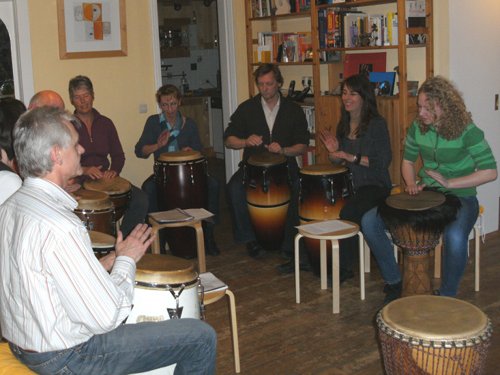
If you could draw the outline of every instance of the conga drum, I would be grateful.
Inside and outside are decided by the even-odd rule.
[[[301,225],[310,221],[338,219],[341,210],[349,197],[353,195],[352,180],[348,169],[344,167],[336,166],[329,164],[318,164],[304,167],[300,170],[299,214]],[[310,262],[314,272],[320,274],[320,245],[319,240],[304,238],[305,244]]]
[[[129,181],[121,177],[117,176],[113,178],[104,178],[93,180],[86,180],[83,185],[85,189],[95,191],[103,192],[109,195],[109,197],[113,204],[115,209],[115,220],[117,221],[121,219],[129,203],[131,192],[131,185]]]
[[[92,247],[95,255],[99,258],[109,253],[115,249],[116,238],[108,234],[96,231],[89,231],[89,235],[91,242]]]
[[[158,203],[159,209],[163,211],[178,208],[184,209],[191,208],[207,208],[208,197],[207,168],[207,160],[197,151],[180,151],[160,154],[162,155],[155,161],[154,170],[157,192]],[[169,247],[173,255],[185,258],[193,258],[197,256],[197,247],[195,234],[193,228],[167,228],[166,230]]]
[[[377,315],[377,323],[385,370],[387,375],[413,374],[420,375],[465,375],[482,374],[492,333],[492,325],[487,316],[477,307],[467,302],[453,298],[427,295],[420,295],[402,298],[394,301],[385,306]]]
[[[430,251],[435,248],[446,225],[455,219],[457,211],[460,207],[460,201],[454,196],[432,191],[423,191],[416,195],[411,195],[404,193],[389,196],[378,208],[379,213],[387,227],[395,244],[403,249],[404,258],[403,265],[403,288],[402,295],[407,296],[417,294],[429,294],[431,290],[430,261]]]
[[[200,319],[201,315],[200,301],[203,297],[201,283],[193,262],[182,258],[167,255],[151,254],[145,254],[137,264],[133,308],[127,319],[126,324],[160,321],[170,319],[191,318]],[[151,375],[165,375],[174,373],[175,365],[141,373]]]
[[[257,240],[262,247],[268,250],[275,250],[279,249],[283,240],[286,219],[291,196],[288,169],[286,157],[282,155],[265,152],[264,153],[251,155],[244,165],[244,182],[246,191],[247,205],[250,217],[255,234]]]
[[[89,231],[96,231],[106,233],[112,235],[116,235],[115,218],[115,213],[113,204],[106,193],[102,192],[80,189],[73,193],[78,202],[78,206],[74,211],[76,215],[80,218]]]

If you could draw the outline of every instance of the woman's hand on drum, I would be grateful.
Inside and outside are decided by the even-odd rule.
[[[116,171],[112,170],[108,170],[103,173],[103,178],[108,179],[110,179],[116,177],[118,175]]]
[[[319,135],[321,140],[327,149],[329,153],[333,153],[337,151],[339,147],[339,143],[336,137],[331,134],[331,132],[326,129],[322,129],[324,130],[321,130]]]
[[[182,151],[192,151],[194,150],[190,147],[186,147],[182,148]]]
[[[248,137],[245,141],[245,147],[254,147],[259,146],[263,143],[262,138],[262,136],[257,136],[259,135],[252,134],[252,135]]]
[[[434,170],[428,170],[426,169],[425,171],[427,175],[428,175],[444,187],[447,188],[451,187],[450,186],[449,180],[445,178],[442,174]]]
[[[99,179],[103,177],[103,173],[101,170],[102,166],[93,166],[89,167],[85,167],[81,169],[83,169],[83,174],[88,176],[93,179]]]
[[[125,240],[120,230],[118,233],[117,239],[115,247],[116,252],[116,256],[127,256],[131,258],[136,262],[140,260],[148,248],[154,240],[154,236],[152,233],[152,228],[145,224],[138,224],[126,238]]]
[[[416,195],[420,192],[422,191],[425,186],[425,184],[421,184],[413,183],[415,184],[408,185],[405,187],[405,191],[410,195]]]
[[[109,272],[112,270],[116,257],[116,253],[113,251],[99,259],[99,261],[105,270]]]

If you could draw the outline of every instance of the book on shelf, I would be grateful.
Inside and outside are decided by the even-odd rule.
[[[406,3],[407,28],[417,27],[421,27],[426,28],[425,0],[407,0]],[[418,33],[416,34],[411,34],[407,35],[406,40],[407,44],[411,45],[426,44],[426,33]]]
[[[275,15],[279,15],[290,14],[291,12],[291,7],[290,0],[272,0],[272,6]]]
[[[397,12],[388,12],[387,15],[386,19],[387,37],[385,40],[386,41],[385,45],[398,45],[398,16]]]

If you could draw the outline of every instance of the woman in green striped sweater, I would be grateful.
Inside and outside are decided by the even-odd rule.
[[[479,208],[476,187],[497,178],[497,169],[495,159],[482,131],[474,124],[461,95],[451,82],[439,76],[426,80],[418,91],[418,115],[408,130],[402,164],[402,174],[406,186],[405,190],[412,195],[417,194],[426,187],[457,196],[461,203],[456,219],[445,228],[443,235],[445,247],[444,253],[443,276],[440,288],[436,293],[447,296],[455,296],[466,265],[468,236],[477,218]],[[384,289],[386,293],[385,304],[401,295],[401,275],[393,254],[392,245],[385,232],[385,226],[375,208],[364,215],[362,222],[362,228],[365,238],[377,260],[386,285]],[[415,162],[420,154],[423,165],[417,174]]]

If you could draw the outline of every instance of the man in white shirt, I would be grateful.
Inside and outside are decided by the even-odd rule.
[[[4,336],[9,342],[13,354],[34,371],[41,374],[71,373],[78,374],[119,374],[143,372],[177,363],[176,373],[189,374],[213,374],[215,368],[216,336],[212,328],[200,320],[184,319],[122,325],[132,308],[136,264],[152,242],[151,229],[140,223],[124,241],[120,232],[115,247],[116,258],[108,274],[93,254],[88,233],[81,221],[74,213],[77,203],[64,189],[69,179],[81,173],[80,157],[84,150],[78,143],[78,134],[72,124],[73,116],[56,108],[42,107],[26,112],[19,120],[14,129],[14,146],[20,173],[24,178],[23,185],[0,209],[0,320]]]

